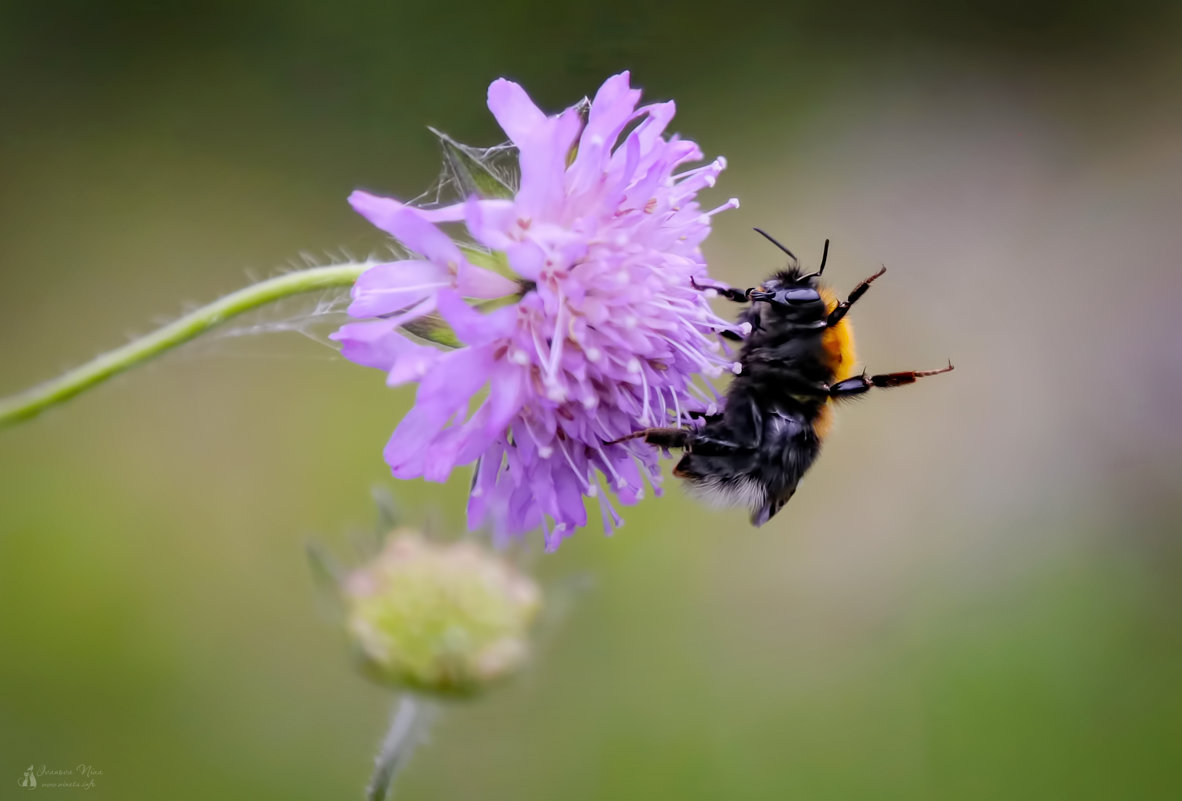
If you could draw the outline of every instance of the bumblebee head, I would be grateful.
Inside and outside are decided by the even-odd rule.
[[[769,303],[781,309],[807,311],[818,307],[824,309],[824,302],[818,290],[809,284],[810,282],[799,279],[794,283],[782,284],[776,278],[765,282],[763,290],[752,291],[749,296],[751,301],[760,301]]]
[[[759,229],[754,229],[792,258],[793,264],[789,269],[781,272],[769,279],[759,288],[748,293],[748,298],[753,302],[766,302],[779,313],[800,318],[811,318],[826,313],[826,305],[817,288],[817,279],[821,277],[826,263],[830,240],[825,241],[821,265],[815,273],[803,274],[797,265],[794,254],[766,233]]]

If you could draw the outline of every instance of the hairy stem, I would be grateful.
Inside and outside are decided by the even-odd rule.
[[[399,699],[392,714],[390,726],[375,759],[375,768],[366,792],[366,801],[385,801],[399,770],[404,766],[430,722],[431,708],[430,703],[410,693],[405,693]]]
[[[351,286],[370,263],[362,262],[307,269],[278,276],[241,289],[189,313],[163,327],[35,387],[0,401],[0,427],[33,417],[48,408],[61,403],[110,378],[190,340],[234,317],[289,296],[327,288]]]

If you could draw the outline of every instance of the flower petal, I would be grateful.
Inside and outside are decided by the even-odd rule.
[[[521,179],[515,202],[521,214],[528,219],[557,213],[562,204],[566,159],[582,125],[581,117],[576,109],[570,109],[551,119],[539,110],[522,87],[511,81],[500,79],[489,86],[488,106],[502,128],[518,148]]]
[[[427,221],[421,211],[395,200],[374,195],[358,190],[350,194],[349,201],[354,209],[377,227],[387,232],[408,248],[438,264],[457,266],[464,261],[462,253],[453,241],[433,224]]]
[[[527,139],[536,131],[547,124],[548,118],[533,102],[523,88],[518,83],[502,78],[493,81],[488,90],[487,99],[488,107],[499,125],[514,143]]]
[[[344,325],[334,333],[330,334],[329,338],[342,343],[341,353],[345,358],[355,363],[388,371],[398,357],[398,344],[394,339],[405,339],[395,333],[392,325],[386,321],[371,321]]]
[[[505,250],[516,241],[508,233],[511,227],[516,222],[518,215],[516,204],[512,201],[502,200],[483,200],[473,196],[465,203],[465,220],[468,231],[479,242],[489,248],[496,250]]]
[[[521,288],[517,282],[489,270],[466,263],[460,266],[456,284],[458,291],[465,297],[484,299],[492,299],[514,294]]]
[[[471,346],[483,345],[510,334],[514,329],[517,316],[516,306],[509,306],[487,313],[483,313],[472,308],[455,291],[447,290],[439,292],[438,301],[438,310],[452,327],[460,340]]]
[[[351,291],[353,300],[348,309],[351,317],[372,317],[390,313],[404,309],[448,286],[451,282],[447,270],[434,262],[418,260],[405,260],[374,265],[366,270],[356,281]]]
[[[435,447],[444,425],[454,416],[464,411],[470,399],[487,381],[492,363],[489,352],[482,348],[464,348],[443,353],[421,382],[416,398],[416,404],[400,423],[386,446],[384,457],[397,478],[412,478],[422,476],[425,466],[426,454]]]

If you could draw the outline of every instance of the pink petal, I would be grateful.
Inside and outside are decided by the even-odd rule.
[[[438,307],[440,313],[452,327],[461,341],[471,346],[482,345],[509,336],[516,326],[517,312],[516,306],[509,306],[486,313],[478,311],[467,304],[456,291],[447,290],[439,292]]]
[[[461,251],[447,235],[425,219],[421,211],[392,199],[377,196],[358,190],[350,194],[349,201],[355,210],[377,227],[387,232],[407,247],[430,260],[442,265],[458,265],[464,261]]]
[[[482,299],[492,299],[514,294],[520,289],[518,282],[490,270],[468,264],[460,265],[457,281],[457,288],[460,294],[466,297]]]
[[[434,347],[420,344],[412,341],[397,331],[399,320],[379,320],[344,325],[328,337],[342,343],[341,355],[355,363],[388,371],[387,384],[393,386],[421,379],[444,352]]]
[[[544,268],[547,256],[542,247],[532,240],[515,243],[505,250],[510,266],[519,274],[525,278],[536,281]]]
[[[404,338],[395,333],[389,322],[385,320],[346,324],[328,337],[342,343],[341,354],[347,359],[355,363],[384,370],[388,370],[393,365],[398,353],[398,343],[391,341]]]
[[[412,342],[398,334],[397,339],[402,340],[395,355],[395,360],[389,370],[386,382],[389,387],[397,386],[410,381],[416,381],[424,377],[440,358],[444,356],[446,352],[437,348]]]
[[[397,478],[409,478],[421,476],[425,467],[425,454],[434,447],[444,425],[454,416],[466,410],[469,400],[487,381],[492,357],[482,348],[463,348],[442,354],[420,384],[415,405],[399,424],[385,448],[385,458]]]
[[[351,291],[353,300],[348,309],[349,315],[355,317],[372,317],[401,310],[433,294],[451,283],[447,269],[433,262],[418,260],[404,260],[375,265],[364,272],[356,281]]]
[[[505,250],[516,241],[509,234],[510,228],[515,225],[518,215],[514,202],[510,200],[483,200],[473,196],[465,203],[465,221],[469,232],[480,243],[493,250]]]
[[[599,89],[592,104],[587,124],[581,134],[577,156],[570,169],[571,184],[576,191],[590,189],[593,183],[603,176],[607,160],[620,133],[632,117],[642,92],[629,88],[629,72],[623,72],[608,79]]]
[[[532,133],[545,124],[546,116],[532,101],[522,87],[516,83],[503,78],[495,80],[489,87],[487,98],[488,107],[501,127],[515,144],[530,137]]]
[[[525,91],[517,84],[500,78],[489,86],[488,106],[502,128],[518,148],[521,182],[516,198],[518,209],[528,218],[557,213],[561,207],[566,158],[582,124],[579,114],[572,108],[555,117],[548,117],[538,109]]]

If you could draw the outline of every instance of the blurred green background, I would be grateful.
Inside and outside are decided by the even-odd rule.
[[[720,215],[706,251],[716,275],[746,286],[777,265],[777,253],[749,230],[759,224],[815,264],[824,237],[834,239],[828,277],[847,288],[885,262],[891,270],[854,312],[863,359],[874,370],[934,367],[953,356],[958,372],[848,408],[824,455],[789,508],[762,530],[749,530],[744,513],[703,510],[675,489],[628,512],[626,528],[609,540],[593,526],[535,564],[552,595],[568,602],[527,677],[482,701],[448,711],[398,784],[400,799],[1171,799],[1182,797],[1182,425],[1182,336],[1174,319],[1182,283],[1182,23],[1176,3],[940,2],[596,3],[0,2],[0,394],[24,387],[308,253],[369,253],[384,241],[343,202],[355,186],[411,198],[435,180],[438,160],[428,123],[476,145],[500,139],[483,103],[486,84],[502,74],[523,82],[540,104],[557,111],[625,67],[651,99],[677,99],[675,129],[731,161],[710,201],[740,196],[743,208]],[[293,332],[200,341],[0,437],[0,798],[16,798],[25,766],[90,764],[103,771],[90,797],[105,799],[358,799],[391,699],[353,673],[342,635],[321,612],[302,550],[310,536],[346,553],[349,530],[371,524],[370,486],[389,482],[380,449],[411,396]],[[447,485],[394,486],[410,516],[460,527],[466,475]],[[307,311],[299,302],[261,319],[263,324]]]

